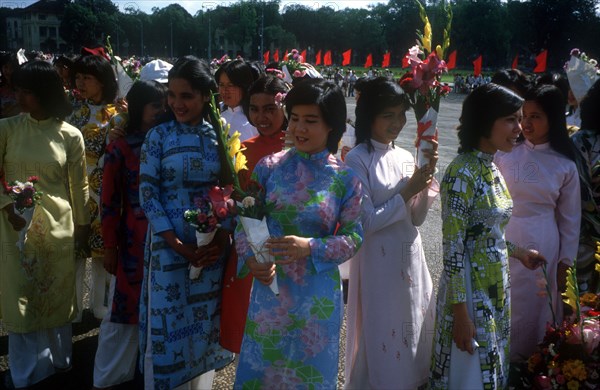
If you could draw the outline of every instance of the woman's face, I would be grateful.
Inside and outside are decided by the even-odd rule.
[[[96,104],[100,104],[102,101],[103,84],[94,76],[90,74],[77,73],[75,80],[77,89],[80,91],[81,95],[84,99],[88,99]]]
[[[177,121],[183,123],[194,126],[200,124],[202,121],[203,110],[206,102],[208,101],[208,97],[203,96],[199,91],[193,89],[187,80],[180,78],[174,78],[169,81],[168,86],[168,97],[167,101],[169,106],[173,112]]]
[[[406,107],[402,104],[386,108],[375,117],[371,127],[371,138],[376,141],[385,144],[389,144],[397,138],[403,127],[406,123]]]
[[[530,142],[535,145],[546,143],[549,139],[549,122],[546,114],[538,103],[534,101],[525,101],[523,108],[523,112],[522,129],[524,137]]]
[[[156,125],[160,116],[165,113],[165,103],[162,99],[161,101],[159,101],[148,103],[144,106],[142,116],[141,126],[143,130],[148,130]]]
[[[233,108],[239,106],[242,98],[242,88],[236,86],[232,83],[227,75],[223,72],[220,76],[218,85],[219,93],[224,104],[229,107]]]
[[[16,88],[16,98],[20,108],[21,112],[29,113],[36,119],[45,119],[38,116],[42,115],[41,111],[41,107],[38,100],[30,90],[20,88]]]
[[[478,149],[489,154],[493,154],[499,151],[506,152],[510,152],[515,145],[521,132],[522,109],[519,110],[510,115],[498,118],[493,124],[489,138],[481,138]]]
[[[315,104],[309,105],[299,105],[293,106],[289,120],[288,126],[288,130],[293,140],[295,148],[299,151],[311,154],[315,154],[321,152],[326,149],[328,136],[332,130],[325,122],[319,107]]]
[[[267,93],[257,93],[250,96],[249,112],[249,116],[248,120],[252,123],[263,136],[270,136],[279,133],[282,129],[285,119],[283,108],[280,108],[275,101],[275,96]]]

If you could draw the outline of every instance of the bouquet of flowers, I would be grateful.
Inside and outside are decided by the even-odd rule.
[[[125,71],[130,78],[135,81],[139,79],[142,66],[140,61],[134,56],[121,60],[121,63]]]
[[[112,47],[110,41],[110,36],[106,36],[106,45],[107,53],[110,58],[111,65],[113,66],[115,72],[118,85],[118,97],[124,99],[134,82],[134,78],[128,73],[120,57],[114,55]]]
[[[281,64],[282,71],[285,75],[284,80],[291,83],[294,78],[300,78],[306,76],[306,67],[304,64],[304,59],[297,49],[293,49],[287,56]]]
[[[570,87],[576,100],[580,102],[591,87],[600,76],[597,60],[588,57],[585,52],[583,52],[576,48],[573,48],[570,53],[570,60],[565,64],[564,68],[566,72]]]
[[[447,20],[442,46],[438,45],[432,52],[432,28],[424,8],[419,0],[415,0],[420,10],[420,17],[424,24],[424,33],[417,31],[418,39],[416,45],[409,49],[407,57],[411,69],[400,78],[400,85],[407,94],[411,105],[413,107],[418,124],[416,144],[417,150],[417,165],[421,167],[428,163],[423,154],[423,150],[432,148],[427,142],[421,142],[428,140],[437,140],[437,119],[441,97],[447,95],[451,89],[448,85],[442,85],[440,81],[442,72],[447,71],[446,65],[443,59],[445,52],[450,44],[450,33],[452,17],[452,12],[449,5],[445,8]]]
[[[522,376],[520,385],[541,389],[596,389],[600,387],[600,310],[600,296],[595,294],[587,293],[580,296],[577,285],[575,265],[567,271],[567,288],[563,295],[564,301],[574,313],[561,324],[548,324],[545,336],[537,351],[527,360],[527,375]]]
[[[196,229],[197,246],[199,247],[207,245],[211,243],[217,231],[220,226],[220,222],[233,212],[235,206],[231,197],[233,190],[232,185],[221,188],[216,186],[210,189],[207,197],[198,197],[194,199],[194,203],[195,209],[187,210],[184,213],[184,220]],[[190,279],[196,279],[200,275],[202,268],[190,265],[189,272]]]
[[[228,179],[232,184],[234,197],[238,200],[236,210],[250,244],[258,262],[263,263],[272,263],[273,259],[264,245],[270,236],[266,220],[266,216],[274,206],[265,202],[265,191],[257,182],[249,182],[245,191],[241,188],[238,173],[246,168],[246,158],[243,153],[237,130],[232,136],[228,136],[229,126],[221,116],[213,94],[210,103],[209,115],[217,134],[218,142],[222,154],[228,156],[225,169],[228,173]],[[270,286],[275,295],[279,294],[276,277]]]
[[[14,210],[24,218],[26,222],[25,226],[19,233],[19,239],[16,244],[20,251],[23,251],[27,232],[31,224],[35,206],[41,203],[43,192],[37,190],[35,185],[39,180],[37,176],[29,176],[25,182],[18,181],[14,181],[8,184],[3,180],[4,189],[6,194],[12,198]]]

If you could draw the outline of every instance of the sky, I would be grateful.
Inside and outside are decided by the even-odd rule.
[[[192,15],[196,14],[196,12],[202,9],[212,9],[220,5],[226,6],[232,3],[238,2],[238,0],[202,0],[182,1],[164,0],[166,1],[146,0],[112,0],[119,8],[123,13],[127,7],[132,7],[146,13],[150,13],[153,7],[163,8],[172,3],[178,3]],[[387,3],[387,0],[281,0],[282,8],[293,4],[297,4],[316,9],[325,6],[335,9],[354,8],[367,8],[369,4]],[[38,0],[0,0],[0,7],[21,8],[36,2]]]

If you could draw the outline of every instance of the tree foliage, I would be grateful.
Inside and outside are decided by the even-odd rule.
[[[292,4],[282,8],[279,0],[264,1],[252,0],[224,3],[210,9],[202,9],[192,16],[177,3],[161,9],[156,6],[150,15],[129,7],[122,14],[110,0],[78,0],[69,2],[60,30],[62,38],[71,43],[76,51],[79,46],[103,42],[104,36],[120,34],[127,51],[140,52],[143,24],[145,53],[155,56],[179,56],[190,53],[206,57],[209,40],[209,18],[212,54],[215,58],[226,53],[232,56],[240,54],[248,58],[258,58],[261,51],[261,33],[264,51],[280,49],[281,53],[295,47],[301,50],[308,49],[308,60],[314,60],[314,54],[319,50],[332,50],[339,63],[342,50],[353,49],[354,62],[358,64],[363,62],[367,54],[373,53],[376,64],[387,50],[392,52],[392,64],[399,64],[409,47],[414,45],[416,37],[415,30],[423,28],[414,0],[391,0],[386,4],[373,5],[366,9],[337,9],[334,2],[324,3],[323,7]],[[482,54],[485,67],[507,66],[518,52],[522,66],[533,66],[535,56],[543,49],[549,49],[549,67],[560,67],[573,47],[580,47],[593,57],[600,57],[600,49],[595,41],[600,31],[599,0],[451,0],[454,15],[450,50],[458,50],[458,66],[470,67],[473,59]],[[433,42],[440,42],[445,22],[443,7],[448,0],[427,1],[426,7],[433,29]],[[223,38],[229,42],[229,53],[224,52]]]

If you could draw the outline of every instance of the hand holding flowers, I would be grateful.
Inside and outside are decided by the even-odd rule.
[[[233,191],[233,187],[229,185],[222,188],[216,186],[210,189],[206,197],[199,197],[194,199],[195,209],[186,210],[184,214],[184,220],[196,229],[197,248],[208,246],[214,240],[217,229],[221,226],[219,222],[226,218],[232,213],[235,206],[231,195]],[[195,279],[199,276],[202,269],[205,264],[199,264],[197,260],[190,263],[190,269],[189,273],[190,279]],[[210,248],[201,248],[214,252],[214,246]],[[213,259],[215,262],[218,257]]]
[[[35,186],[39,179],[35,176],[30,176],[25,182],[15,181],[8,184],[3,180],[4,191],[13,201],[12,208],[10,205],[8,211],[8,220],[11,224],[14,230],[19,231],[19,239],[16,244],[19,249],[23,252],[27,231],[32,222],[34,207],[40,203],[43,193],[37,190]]]

